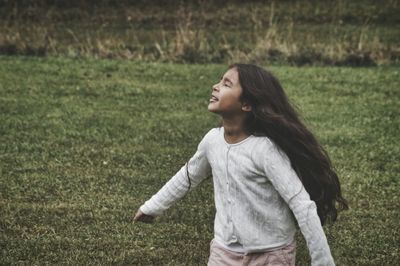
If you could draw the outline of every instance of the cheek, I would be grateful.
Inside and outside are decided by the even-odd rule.
[[[234,94],[236,93],[230,93],[226,94],[224,98],[223,99],[223,100],[231,105],[239,104],[241,103],[240,99],[240,95]]]

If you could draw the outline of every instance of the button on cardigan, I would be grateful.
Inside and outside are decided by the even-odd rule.
[[[296,229],[296,221],[306,241],[311,257],[312,265],[335,265],[329,247],[318,216],[315,202],[311,200],[307,192],[292,167],[288,158],[284,152],[267,137],[251,136],[238,143],[230,144],[225,141],[223,127],[210,130],[201,141],[195,154],[189,161],[187,167],[183,166],[160,190],[140,207],[141,211],[146,214],[155,216],[159,215],[187,193],[189,185],[187,174],[188,170],[192,188],[196,187],[205,177],[212,173],[214,188],[214,195],[216,211],[214,226],[214,239],[226,246],[240,244],[246,252],[263,251],[290,244],[294,238]]]

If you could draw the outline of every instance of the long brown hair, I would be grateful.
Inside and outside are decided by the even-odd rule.
[[[280,149],[284,151],[290,160],[291,165],[297,174],[311,198],[317,204],[317,211],[322,224],[328,220],[335,221],[339,210],[348,209],[348,204],[341,194],[340,182],[327,153],[314,136],[306,127],[300,119],[298,114],[289,101],[280,83],[276,77],[269,72],[258,66],[249,64],[233,64],[228,68],[234,68],[238,71],[239,81],[243,91],[241,100],[251,105],[252,109],[247,121],[246,127],[250,134],[266,136],[276,144]]]

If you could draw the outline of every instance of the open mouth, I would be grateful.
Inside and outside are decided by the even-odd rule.
[[[212,95],[211,94],[210,102],[214,102],[218,101],[218,98]]]

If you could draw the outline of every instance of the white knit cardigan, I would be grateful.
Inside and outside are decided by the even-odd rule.
[[[153,196],[140,207],[141,211],[146,214],[155,216],[159,215],[187,193],[189,185],[187,174],[188,170],[192,188],[196,187],[211,171],[213,178],[216,213],[214,227],[214,236],[216,240],[226,246],[239,244],[247,253],[273,249],[287,245],[293,241],[296,229],[296,220],[308,246],[313,265],[335,265],[329,247],[314,204],[292,167],[288,158],[285,153],[266,137],[257,137],[252,135],[239,143],[230,144],[225,141],[223,127],[210,130],[199,144],[197,151],[188,163],[188,169],[184,166]]]

